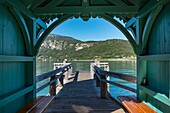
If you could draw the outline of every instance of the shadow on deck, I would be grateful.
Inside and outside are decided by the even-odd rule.
[[[79,73],[78,77],[76,79],[76,75],[75,77],[71,77],[64,86],[58,93],[55,98],[50,105],[46,110],[45,113],[123,113],[125,112],[123,108],[109,97],[106,98],[108,99],[101,99],[100,97],[100,93],[99,88],[95,87],[95,81],[94,81],[89,73]]]

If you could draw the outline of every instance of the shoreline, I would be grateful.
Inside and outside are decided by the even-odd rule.
[[[136,61],[136,59],[132,59],[124,58],[120,58],[118,59],[101,59],[98,61]],[[94,60],[71,60],[74,61],[96,61]]]
[[[116,59],[98,59],[98,61],[103,61],[101,62],[106,61],[136,61],[136,58],[131,58],[133,59],[127,58],[118,58]],[[81,62],[86,61],[91,61],[92,62],[96,60],[94,59],[90,60],[68,60],[68,62],[73,61],[74,62],[79,61],[83,61]],[[54,61],[56,60],[51,60],[47,59],[49,60],[36,60],[39,61]]]

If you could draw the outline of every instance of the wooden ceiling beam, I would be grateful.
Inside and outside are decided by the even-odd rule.
[[[123,8],[120,6],[90,6],[86,7],[78,6],[71,7],[73,6],[64,6],[62,7],[47,7],[35,8],[33,11],[34,15],[50,15],[65,14],[81,14],[86,13],[84,14],[94,13],[92,14],[97,13],[107,13],[128,14],[137,14],[138,12],[138,8],[135,6],[127,6]]]
[[[151,1],[147,3],[139,12],[137,16],[137,18],[141,18],[147,14],[151,11],[153,11],[151,10],[155,8],[162,3],[162,1],[160,0],[161,1],[155,0],[149,0]]]
[[[47,0],[34,0],[31,5],[30,9],[32,9],[32,10],[36,8],[36,7],[40,5]]]
[[[141,1],[142,0],[128,0],[136,6],[139,6]]]
[[[117,6],[127,6],[127,4],[126,4],[120,0],[109,0],[109,1]]]
[[[14,7],[24,14],[31,19],[34,20],[35,18],[32,12],[22,3],[18,0],[13,1],[15,0],[6,0],[5,3],[6,5]]]
[[[52,0],[51,2],[46,5],[47,7],[56,6],[60,4],[66,0]]]

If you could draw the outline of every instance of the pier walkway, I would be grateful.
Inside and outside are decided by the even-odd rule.
[[[74,76],[70,78],[69,79],[64,85],[64,86],[58,93],[55,98],[46,110],[45,113],[125,113],[124,109],[118,104],[110,98],[108,96],[107,99],[101,99],[100,96],[100,91],[99,87],[95,87],[95,80],[93,80],[93,77],[89,74],[91,73],[80,73],[76,75],[78,76]]]

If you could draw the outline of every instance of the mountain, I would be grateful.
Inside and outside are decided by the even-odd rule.
[[[113,39],[102,41],[89,41],[85,42],[75,39],[71,37],[63,36],[52,34],[51,33],[43,43],[40,48],[38,56],[38,59],[42,60],[43,59],[48,59],[52,60],[63,61],[64,59],[73,60],[85,60],[100,59],[104,59],[123,58],[127,58],[134,57],[135,55],[133,52],[132,48],[128,41],[124,40],[117,39]]]

